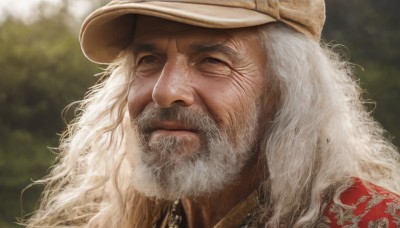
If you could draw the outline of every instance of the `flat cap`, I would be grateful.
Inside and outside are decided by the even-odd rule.
[[[279,21],[291,27],[301,33],[314,40],[319,41],[321,33],[325,20],[325,5],[324,0],[162,0],[113,0],[108,4],[96,10],[87,17],[83,23],[80,34],[80,39],[81,47],[86,57],[93,62],[103,64],[107,64],[113,62],[118,56],[132,41],[134,33],[136,15],[146,15],[201,27],[226,29],[233,28],[249,27]]]

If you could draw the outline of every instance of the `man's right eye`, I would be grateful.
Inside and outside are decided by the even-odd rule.
[[[145,64],[150,64],[159,63],[159,59],[156,56],[152,55],[148,55],[141,57],[138,62],[138,65]]]

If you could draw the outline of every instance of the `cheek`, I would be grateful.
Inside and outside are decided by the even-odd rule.
[[[232,129],[241,127],[240,125],[249,113],[255,111],[253,110],[254,105],[259,99],[261,91],[261,86],[263,82],[256,77],[252,78],[232,78],[212,82],[204,83],[202,93],[202,99],[212,115],[221,127],[227,129]]]
[[[128,108],[131,119],[132,120],[134,120],[146,107],[146,106],[152,102],[152,92],[156,82],[156,79],[148,78],[140,78],[138,77],[132,82],[129,90],[128,101]]]

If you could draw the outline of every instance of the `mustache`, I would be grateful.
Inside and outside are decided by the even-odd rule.
[[[156,122],[161,121],[174,121],[179,123],[190,129],[193,129],[202,133],[206,134],[211,131],[212,132],[219,131],[218,126],[216,122],[210,113],[200,111],[177,105],[167,108],[153,107],[142,112],[134,121],[137,128],[141,133],[145,133],[149,132],[153,129]]]

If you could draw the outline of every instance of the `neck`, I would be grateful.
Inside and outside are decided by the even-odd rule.
[[[264,178],[264,171],[262,163],[259,163],[258,155],[253,157],[243,169],[238,179],[233,183],[227,186],[222,190],[213,194],[204,197],[188,198],[182,199],[182,203],[186,216],[188,224],[190,228],[203,227],[212,227],[218,223],[232,209],[239,203],[247,198],[261,183]]]

